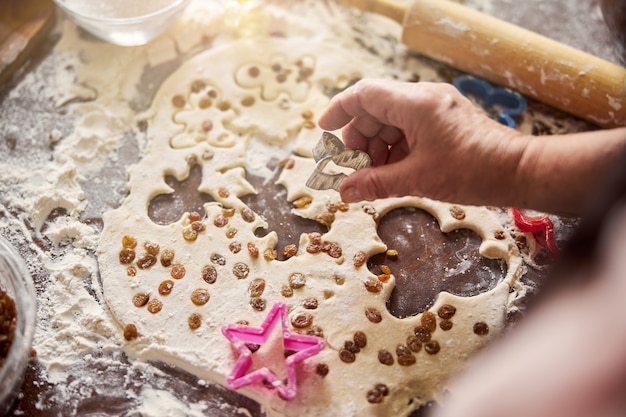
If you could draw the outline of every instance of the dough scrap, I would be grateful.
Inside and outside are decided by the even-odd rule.
[[[98,254],[104,298],[120,326],[120,337],[131,326],[124,345],[130,354],[141,359],[162,361],[189,371],[200,378],[223,384],[236,361],[235,351],[220,331],[223,325],[242,321],[258,327],[274,302],[287,302],[292,330],[324,336],[326,346],[320,354],[304,361],[298,369],[298,395],[291,401],[282,400],[266,386],[250,386],[240,392],[262,403],[269,416],[404,416],[428,401],[440,399],[449,377],[462,369],[471,355],[504,329],[507,310],[518,294],[522,263],[516,244],[494,215],[485,207],[462,207],[419,198],[399,198],[345,205],[334,190],[314,191],[304,185],[315,165],[310,152],[322,133],[314,122],[329,101],[323,90],[342,88],[352,79],[383,74],[376,67],[333,45],[271,38],[252,41],[238,41],[197,55],[182,66],[161,87],[152,106],[149,129],[150,143],[143,159],[129,170],[129,194],[120,207],[106,213]],[[472,297],[460,297],[442,291],[429,311],[399,320],[385,309],[395,282],[393,274],[382,280],[359,261],[387,250],[377,233],[377,220],[395,208],[409,206],[420,208],[435,216],[443,233],[465,227],[477,232],[483,241],[478,251],[485,257],[503,259],[507,269],[504,277],[493,289]],[[260,238],[254,232],[269,225],[241,201],[241,197],[256,192],[245,176],[245,160],[252,137],[275,145],[292,147],[295,154],[284,165],[278,183],[286,188],[290,203],[304,197],[311,202],[293,210],[296,215],[318,221],[331,211],[328,233],[301,235],[296,255],[284,261],[273,259],[278,237],[273,231]],[[148,216],[148,206],[154,197],[174,191],[164,181],[166,174],[185,179],[194,163],[201,165],[203,178],[199,191],[209,194],[214,201],[204,205],[204,219],[187,212],[175,223],[157,226]],[[353,354],[353,364],[339,358],[357,333],[366,335],[366,344]],[[455,306],[451,329],[443,330],[440,310],[447,305]],[[417,350],[415,329],[429,326],[437,324]],[[389,392],[372,404],[377,384],[384,384]],[[394,364],[380,363],[387,351]],[[317,371],[320,363],[328,367],[325,377]],[[328,247],[321,251],[311,250],[320,241]],[[259,280],[265,285],[259,295]],[[473,328],[479,322],[483,333]]]

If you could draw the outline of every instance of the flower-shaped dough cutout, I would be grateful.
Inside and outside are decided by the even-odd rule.
[[[282,93],[295,102],[301,102],[307,99],[311,86],[309,78],[314,74],[316,61],[311,55],[303,55],[299,56],[294,60],[287,58],[284,54],[272,55],[269,60],[264,63],[252,63],[242,66],[236,73],[236,79],[238,84],[244,88],[261,90],[260,97],[266,101],[276,101]]]
[[[237,115],[232,104],[225,98],[218,87],[203,79],[196,79],[190,85],[187,94],[176,94],[172,99],[172,104],[176,110],[173,117],[174,122],[184,126],[184,130],[172,138],[171,143],[172,148],[187,148],[192,147],[201,142],[206,142],[213,146],[220,147],[230,147],[235,145],[236,141],[235,134],[224,126]]]

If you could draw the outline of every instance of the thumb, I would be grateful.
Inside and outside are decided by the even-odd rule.
[[[369,201],[382,198],[407,195],[412,192],[411,186],[412,182],[410,178],[412,170],[406,165],[406,160],[400,162],[374,167],[368,167],[354,172],[345,179],[340,189],[341,200],[347,203],[352,203],[367,200]]]

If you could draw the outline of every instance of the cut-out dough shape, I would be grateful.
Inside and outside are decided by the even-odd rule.
[[[207,380],[224,385],[238,357],[220,328],[235,321],[254,327],[261,325],[271,305],[288,304],[288,325],[291,332],[322,337],[326,345],[319,353],[296,364],[298,394],[290,401],[244,386],[238,391],[260,402],[270,416],[405,416],[427,401],[441,399],[448,378],[464,368],[468,358],[504,329],[506,313],[523,290],[516,281],[522,272],[522,262],[513,239],[487,208],[453,206],[419,198],[389,199],[360,204],[343,204],[334,190],[318,191],[304,186],[315,165],[314,158],[294,156],[285,164],[278,183],[286,187],[289,202],[306,196],[310,201],[294,211],[296,215],[317,220],[334,207],[327,233],[300,235],[297,254],[283,262],[274,260],[277,238],[275,231],[259,238],[254,232],[268,224],[242,202],[241,197],[256,192],[245,178],[244,163],[250,134],[278,145],[311,137],[295,147],[310,151],[322,132],[303,127],[303,115],[318,114],[330,100],[322,93],[330,86],[342,87],[342,80],[382,75],[384,71],[355,53],[333,45],[301,40],[262,39],[254,41],[240,41],[201,53],[182,65],[161,87],[151,108],[148,133],[151,140],[141,161],[129,169],[129,194],[119,208],[105,213],[98,255],[104,299],[119,324],[119,339],[131,357],[170,363]],[[365,259],[387,249],[377,234],[377,219],[396,207],[413,206],[433,214],[444,233],[461,227],[475,230],[483,240],[478,250],[485,257],[503,259],[507,275],[491,290],[468,298],[442,292],[428,311],[401,320],[388,313],[385,305],[395,284],[394,271],[383,279],[368,270]],[[251,93],[235,81],[234,73],[249,64],[249,57],[264,61],[283,54],[288,62],[296,62],[302,49],[315,58],[315,68],[308,80],[311,86],[305,98],[280,109],[275,103],[259,100],[256,106],[240,108],[223,128],[234,130],[235,145],[220,148],[202,140],[183,148],[171,147],[171,138],[192,125],[174,121],[171,97],[188,92],[195,79],[219,87],[223,99],[235,105]],[[171,191],[162,178],[171,174],[180,180],[189,174],[189,160],[201,165],[203,178],[200,188],[216,201],[204,205],[205,218],[190,212],[172,224],[158,225],[150,220],[146,208],[154,196]],[[388,396],[374,396],[377,383],[388,387]]]

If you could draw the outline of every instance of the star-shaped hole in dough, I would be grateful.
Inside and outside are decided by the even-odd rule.
[[[287,304],[278,301],[270,310],[260,327],[255,327],[239,324],[227,324],[221,329],[224,335],[238,351],[239,356],[231,372],[226,380],[227,387],[234,390],[259,382],[276,389],[281,398],[291,401],[297,394],[297,378],[295,365],[319,353],[325,346],[324,340],[320,337],[295,334],[289,330],[288,323]],[[272,370],[267,366],[262,366],[256,369],[251,369],[253,364],[253,347],[261,347],[272,342],[271,336],[278,322],[281,322],[280,335],[283,350],[279,354],[283,358],[286,377],[284,381],[277,376],[277,369]],[[282,353],[289,352],[289,356]]]

